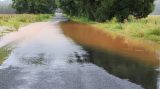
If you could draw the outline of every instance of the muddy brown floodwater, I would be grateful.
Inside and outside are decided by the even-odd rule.
[[[145,89],[159,89],[159,82],[158,71],[154,70],[157,69],[158,61],[154,53],[155,51],[156,55],[158,51],[148,45],[140,46],[138,43],[126,40],[122,37],[114,37],[114,38],[110,35],[99,31],[87,25],[71,23],[67,24],[58,24],[63,21],[68,21],[67,17],[64,17],[62,13],[56,12],[55,16],[52,22],[43,22],[33,23],[21,28],[16,32],[11,33],[7,34],[0,39],[0,48],[5,48],[5,50],[10,52],[0,67],[0,89]],[[147,57],[144,56],[147,55]]]
[[[143,89],[142,84],[122,79],[113,75],[109,73],[97,64],[96,60],[98,58],[104,59],[108,56],[99,55],[98,51],[91,50],[90,52],[87,52],[88,49],[85,50],[82,46],[76,43],[71,39],[63,34],[62,30],[59,26],[59,20],[51,22],[43,22],[33,23],[21,28],[16,32],[10,33],[3,37],[0,41],[0,47],[7,46],[6,50],[11,48],[11,52],[5,60],[0,67],[0,89]],[[150,72],[151,80],[154,84],[152,85],[154,88],[155,81],[154,80],[155,77],[152,77],[154,73],[150,67],[150,70],[147,66],[141,67],[140,65],[141,69],[147,69],[145,74]],[[103,61],[99,61],[100,64]],[[88,55],[88,53],[91,54],[93,55]],[[135,70],[135,67],[132,68]]]
[[[159,45],[156,44],[151,42],[146,42],[139,40],[131,39],[121,36],[116,36],[108,33],[89,25],[72,22],[66,22],[60,24],[64,34],[69,37],[73,39],[76,42],[82,45],[85,50],[89,53],[89,56],[88,61],[93,63],[103,68],[110,73],[123,79],[126,79],[134,83],[141,85],[146,89],[159,89],[159,76],[158,72],[159,64],[160,53],[159,52]]]

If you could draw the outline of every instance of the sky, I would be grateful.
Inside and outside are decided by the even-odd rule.
[[[160,15],[160,0],[156,0],[155,3],[156,7],[155,5],[155,9],[152,14],[155,15]]]

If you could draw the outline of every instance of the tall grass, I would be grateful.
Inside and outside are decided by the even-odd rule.
[[[133,38],[137,38],[140,39],[153,41],[159,43],[160,43],[160,16],[148,16],[147,18],[139,19],[135,19],[135,18],[131,16],[123,23],[119,23],[114,17],[111,21],[107,21],[103,23],[100,23],[88,21],[84,20],[86,21],[81,20],[84,18],[70,18],[74,21],[82,23],[90,24],[107,32],[109,32],[120,35],[129,37]]]
[[[29,23],[41,21],[44,21],[52,18],[53,16],[54,15],[46,14],[40,14],[36,15],[32,14],[0,14],[0,26],[4,26],[13,27],[17,29],[21,26],[25,25]]]

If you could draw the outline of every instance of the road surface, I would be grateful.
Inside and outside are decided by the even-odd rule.
[[[0,40],[0,47],[7,45],[12,51],[8,57],[0,67],[0,89],[144,89],[139,85],[137,85],[126,80],[121,79],[110,74],[102,68],[101,68],[91,63],[84,62],[88,54],[81,46],[77,44],[69,38],[65,36],[58,25],[58,22],[63,20],[57,17],[61,15],[57,14],[56,20],[53,22],[44,22],[34,23],[22,28],[20,28],[18,32],[14,32],[7,35]],[[79,60],[83,61],[81,63],[77,62]]]

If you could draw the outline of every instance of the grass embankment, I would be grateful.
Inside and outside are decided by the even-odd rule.
[[[107,21],[103,23],[101,23],[90,21],[89,20],[85,18],[81,18],[71,17],[71,20],[77,22],[88,24],[92,25],[101,29],[107,32],[109,32],[113,34],[124,36],[131,38],[142,39],[142,40],[153,41],[157,43],[160,43],[160,16],[148,16],[147,18],[139,19],[134,19],[133,17],[129,17],[129,20],[124,22],[125,23],[119,23],[115,18],[110,21]]]
[[[52,16],[54,15],[48,14],[36,14],[38,15],[30,14],[0,14],[0,37],[6,34],[11,32],[19,30],[18,29],[18,28],[26,25],[30,23],[44,21],[46,21],[54,17]],[[2,47],[4,48],[0,48],[0,64],[4,61],[10,52],[6,47]]]

